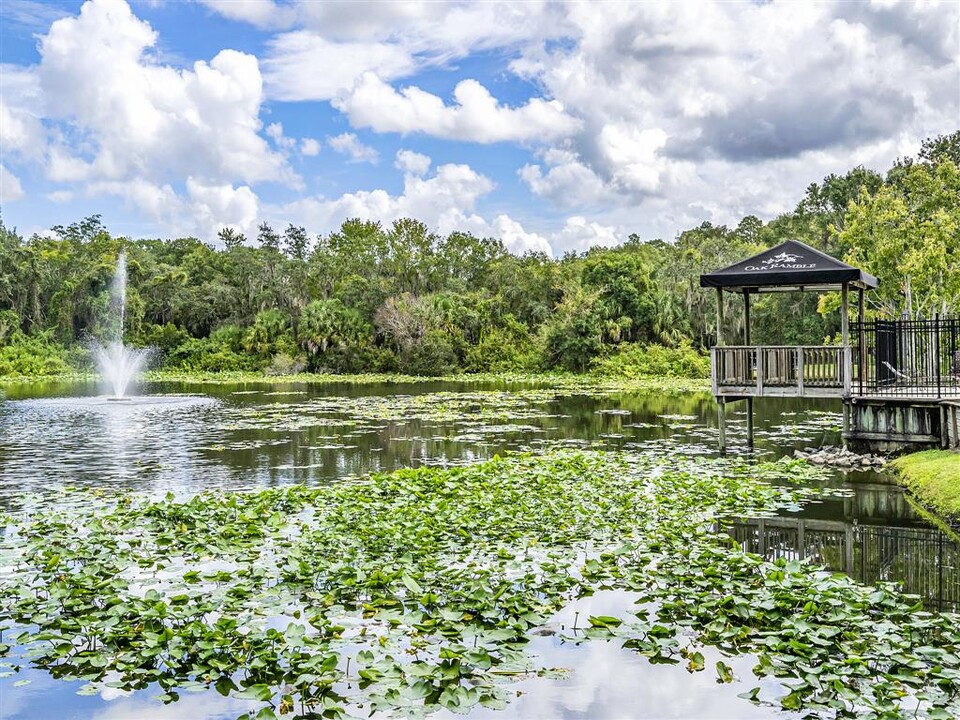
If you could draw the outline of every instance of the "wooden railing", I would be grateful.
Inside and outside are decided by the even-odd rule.
[[[711,366],[714,394],[750,396],[775,395],[815,395],[840,397],[849,390],[851,348],[842,346],[720,346],[711,349]]]

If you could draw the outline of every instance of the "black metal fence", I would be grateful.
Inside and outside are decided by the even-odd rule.
[[[956,611],[960,608],[960,547],[939,530],[932,528],[867,526],[850,523],[777,517],[761,520],[748,520],[729,523],[725,529],[745,550],[759,554],[770,560],[782,557],[790,559],[808,559],[831,570],[844,572],[862,583],[869,584],[879,581],[898,581],[906,592],[921,595],[928,609]]]
[[[852,368],[853,387],[862,395],[873,395],[919,397],[949,397],[960,396],[960,319],[939,317],[929,320],[880,320],[852,323],[851,334],[853,347]]]

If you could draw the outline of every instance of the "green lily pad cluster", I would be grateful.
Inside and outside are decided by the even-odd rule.
[[[524,650],[532,633],[572,599],[606,589],[627,589],[638,596],[635,617],[590,617],[587,631],[570,639],[615,638],[656,662],[686,662],[690,672],[704,670],[703,645],[759,657],[756,673],[781,679],[783,695],[767,699],[755,688],[745,698],[820,716],[897,717],[906,709],[931,718],[957,714],[960,630],[952,615],[927,613],[892,586],[868,588],[801,563],[770,563],[737,548],[721,529],[723,518],[774,512],[814,496],[814,490],[756,480],[754,474],[785,481],[819,472],[796,460],[756,465],[674,456],[667,467],[656,455],[556,450],[449,469],[408,469],[328,486],[157,498],[80,491],[59,507],[42,506],[7,517],[0,547],[0,621],[5,627],[0,648],[12,670],[27,662],[58,677],[87,679],[91,693],[107,687],[129,690],[155,689],[164,702],[175,702],[183,692],[210,690],[263,702],[259,717],[336,718],[377,713],[416,717],[443,708],[463,713],[477,706],[504,708],[512,695],[507,680],[529,674],[557,674]],[[729,665],[715,664],[718,681],[736,680]]]
[[[545,404],[562,396],[566,392],[556,389],[527,389],[506,391],[453,392],[449,391],[411,395],[395,395],[348,397],[328,396],[313,398],[301,402],[275,403],[266,407],[234,407],[224,412],[227,429],[297,430],[304,428],[337,425],[373,427],[385,421],[420,421],[464,423],[530,419],[548,416]]]

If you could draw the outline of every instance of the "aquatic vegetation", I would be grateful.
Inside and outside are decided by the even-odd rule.
[[[278,432],[327,427],[350,427],[356,434],[380,429],[387,423],[401,424],[414,422],[455,425],[465,431],[487,434],[508,429],[534,431],[543,429],[527,421],[545,422],[552,418],[563,419],[564,400],[575,398],[616,401],[621,391],[601,385],[580,384],[545,388],[517,387],[506,390],[443,391],[402,394],[352,396],[326,395],[260,405],[235,405],[224,408],[221,413],[221,430],[260,430]],[[661,417],[664,428],[689,430],[695,427],[696,415],[665,415]],[[589,413],[618,421],[634,414],[633,410],[621,408],[602,408]],[[642,428],[655,426],[626,424],[626,427]]]
[[[629,392],[652,389],[672,394],[709,390],[709,381],[695,378],[649,376],[637,378],[555,372],[541,373],[508,372],[488,373],[462,373],[440,376],[422,376],[387,373],[338,374],[334,373],[301,373],[290,375],[272,375],[256,372],[235,371],[225,372],[189,372],[162,370],[146,373],[147,380],[158,381],[210,384],[227,384],[250,383],[266,385],[349,385],[458,383],[466,386],[473,385],[523,385],[554,388],[573,391],[594,389],[612,392]]]
[[[613,587],[638,593],[637,616],[586,619],[588,639],[617,639],[656,662],[686,662],[690,672],[705,671],[701,647],[758,655],[757,676],[772,675],[785,683],[783,696],[769,699],[753,689],[743,694],[751,701],[852,717],[895,717],[907,697],[922,717],[947,717],[957,713],[960,632],[954,616],[926,613],[892,586],[865,587],[801,563],[769,562],[739,550],[722,530],[722,518],[770,513],[817,495],[799,482],[821,472],[798,460],[759,464],[674,456],[667,465],[657,455],[557,450],[446,469],[407,469],[315,488],[295,487],[163,498],[78,490],[58,507],[40,506],[6,517],[0,547],[0,649],[12,669],[27,662],[60,678],[85,678],[90,692],[155,688],[164,702],[175,702],[181,693],[208,690],[262,702],[258,718],[367,716],[371,711],[415,717],[444,707],[462,713],[477,705],[502,709],[511,697],[509,679],[551,670],[524,651],[530,635],[571,599]],[[727,663],[709,668],[721,682],[737,681]],[[780,487],[754,478],[784,481]]]
[[[408,395],[403,394],[353,397],[335,396],[320,396],[300,402],[276,403],[264,406],[228,408],[224,413],[226,427],[230,429],[266,429],[285,430],[332,425],[347,425],[364,427],[384,421],[421,421],[470,423],[479,421],[494,422],[549,417],[549,412],[544,409],[546,404],[561,397],[564,393],[554,389],[528,389],[510,391],[442,392]]]

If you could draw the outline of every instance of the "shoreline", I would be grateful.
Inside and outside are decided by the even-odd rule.
[[[388,373],[355,374],[301,373],[290,375],[274,375],[258,372],[204,372],[152,371],[143,374],[142,382],[174,382],[204,384],[256,383],[269,384],[332,385],[342,384],[359,385],[384,384],[391,385],[437,383],[489,384],[494,383],[539,385],[564,388],[596,387],[604,390],[628,392],[654,389],[678,393],[710,391],[709,379],[670,377],[629,378],[586,374],[560,373],[469,373],[438,376],[419,376]],[[0,387],[20,384],[96,382],[100,377],[95,373],[72,373],[64,375],[38,376],[12,376],[0,377]]]
[[[960,453],[948,450],[928,450],[900,456],[889,463],[890,475],[906,489],[915,503],[934,516],[942,523],[951,529],[951,534],[955,534],[960,528]]]

